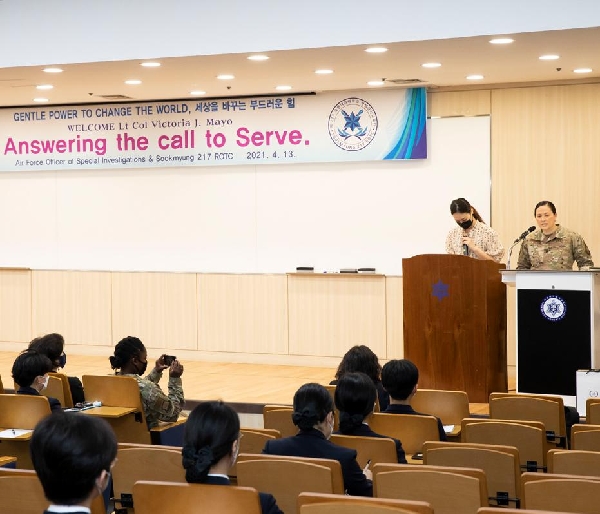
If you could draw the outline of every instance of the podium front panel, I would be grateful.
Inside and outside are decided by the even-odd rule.
[[[576,396],[576,370],[581,369],[588,369],[592,366],[591,323],[591,291],[554,289],[518,289],[517,295],[518,314],[517,318],[518,342],[517,355],[518,359],[517,382],[519,392],[543,394],[556,394],[564,396]]]

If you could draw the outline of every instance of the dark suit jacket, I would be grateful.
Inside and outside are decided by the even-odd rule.
[[[261,509],[263,514],[284,514],[277,505],[275,498],[271,494],[259,492],[259,496],[261,505]],[[230,482],[228,478],[220,476],[208,476],[204,484],[209,485],[230,485]]]
[[[404,450],[401,443],[398,439],[393,438],[373,432],[368,424],[363,423],[350,432],[336,432],[339,434],[351,436],[369,437],[384,438],[388,438],[393,439],[396,445],[396,450],[398,463],[407,463]]]
[[[80,379],[76,377],[67,377],[71,393],[73,404],[79,403],[83,403],[85,401],[83,388],[82,383]]]
[[[395,404],[390,404],[388,408],[384,413],[400,414],[419,415],[424,416],[429,415],[414,411],[411,405]],[[447,441],[447,437],[440,419],[436,417],[438,426],[440,441]]]
[[[36,396],[41,396],[38,391],[31,387],[20,387],[16,392],[16,394],[20,394]],[[58,399],[51,397],[47,397],[52,412],[62,410],[62,407]]]
[[[331,459],[339,461],[341,465],[345,488],[350,495],[361,496],[372,496],[372,482],[366,478],[356,460],[357,451],[336,445],[326,439],[320,431],[313,429],[309,431],[301,431],[295,436],[267,441],[262,453],[276,455]]]

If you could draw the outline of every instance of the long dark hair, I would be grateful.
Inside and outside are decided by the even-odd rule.
[[[450,213],[453,214],[459,213],[464,214],[472,214],[475,219],[481,223],[485,223],[475,207],[474,207],[464,198],[458,198],[451,201],[450,208]]]
[[[347,351],[339,365],[335,376],[338,381],[345,373],[356,372],[361,372],[367,374],[376,385],[380,381],[382,368],[375,353],[367,346],[362,345],[355,345]]]
[[[314,383],[307,383],[300,387],[294,395],[293,404],[294,411],[292,415],[292,419],[295,425],[301,430],[306,431],[310,430],[319,423],[323,422],[327,415],[333,411],[333,400],[328,390],[320,384]]]
[[[342,433],[350,433],[357,427],[361,425],[364,420],[373,410],[377,395],[377,390],[372,380],[364,373],[357,372],[344,374],[337,383],[335,393],[335,406],[340,411],[339,418],[339,426]]]
[[[240,432],[240,423],[238,415],[232,408],[221,401],[211,401],[202,403],[195,407],[189,416],[185,426],[184,441],[182,452],[182,464],[186,471],[186,480],[191,483],[201,483],[205,482],[209,471],[212,466],[231,453],[233,442],[238,439]]]

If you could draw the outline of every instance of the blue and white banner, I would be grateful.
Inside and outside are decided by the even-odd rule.
[[[426,92],[424,88],[382,91],[359,91],[278,97],[151,102],[147,103],[5,108],[0,110],[0,171],[185,166],[361,161],[405,159],[423,159],[427,157],[426,128]]]

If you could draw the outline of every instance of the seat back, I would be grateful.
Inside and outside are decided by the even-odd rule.
[[[378,464],[373,468],[374,482],[374,495],[378,497],[395,498],[428,502],[437,514],[476,514],[478,507],[488,506],[486,477],[484,472],[479,469],[432,466],[418,466],[395,464]]]
[[[74,406],[73,403],[71,390],[68,378],[64,373],[58,373],[51,372],[47,374],[51,377],[56,377],[61,381],[63,392],[63,396],[64,402],[59,398],[63,407],[67,408],[71,408]],[[48,396],[53,396],[52,394]]]
[[[243,434],[239,444],[239,453],[250,454],[261,454],[266,442],[273,439],[280,438],[280,434],[278,431],[269,429],[259,429],[241,428],[239,433]],[[228,474],[231,476],[237,476],[237,462],[230,469]]]
[[[495,419],[534,421],[538,421],[543,423],[546,431],[550,431],[562,438],[566,442],[566,422],[563,398],[559,397],[539,395],[535,395],[500,393],[491,393],[489,405],[490,418]]]
[[[483,507],[478,510],[478,514],[548,514],[548,511],[537,510],[527,509],[505,508],[491,507]],[[554,510],[553,514],[572,514],[563,512],[562,513],[558,513]]]
[[[580,424],[574,424],[571,429],[571,449],[577,450],[600,451],[600,425]]]
[[[293,409],[290,407],[275,406],[265,405],[263,408],[263,416],[264,428],[278,430],[283,438],[295,435],[298,431],[298,429],[294,424],[292,420]]]
[[[4,389],[1,377],[0,375],[0,394],[4,394]]]
[[[199,512],[210,512],[222,514],[262,514],[258,492],[250,488],[230,486],[157,482],[139,481],[134,485],[133,492],[136,514],[195,514]]]
[[[135,378],[122,376],[112,375],[97,376],[93,375],[83,375],[82,381],[87,401],[102,401],[102,406],[130,408],[136,409],[136,413],[116,418],[105,418],[113,428],[119,442],[126,442],[146,444],[151,444],[150,433],[147,426],[138,383]]]
[[[1,507],[0,511],[12,514],[24,514],[43,513],[50,503],[45,497],[42,486],[34,472],[28,475],[20,473],[16,473],[10,476],[4,473],[0,477],[0,496]]]
[[[533,471],[535,466],[544,470],[546,466],[546,457],[548,449],[544,425],[540,422],[528,421],[496,420],[476,418],[465,418],[462,423],[462,441],[469,443],[490,444],[494,445],[513,446],[519,450],[520,463],[521,467]]]
[[[375,506],[385,506],[399,508],[418,514],[433,514],[433,508],[426,502],[403,500],[384,498],[372,498],[352,496],[304,492],[298,495],[298,508],[300,513],[307,512],[313,512],[304,510],[307,506],[313,505],[328,506],[332,507],[342,505],[350,508],[355,506],[365,508],[357,512],[372,512],[368,508]],[[330,511],[318,510],[325,513]]]
[[[52,397],[58,400],[63,408],[67,407],[64,392],[62,381],[58,378],[49,374],[48,379],[48,384],[46,388],[39,393],[46,397]]]
[[[559,449],[553,449],[548,451],[548,473],[553,473],[569,475],[574,475],[600,477],[600,453],[592,451],[566,450]]]
[[[482,469],[486,475],[489,498],[501,498],[505,496],[513,500],[512,504],[516,506],[521,495],[520,486],[520,478],[521,474],[518,448],[510,446],[465,443],[443,442],[425,442],[423,451],[424,457],[423,463],[428,465],[475,468]],[[502,503],[506,506],[510,503]]]
[[[371,418],[370,425],[373,431],[400,440],[406,453],[407,460],[410,462],[413,455],[422,451],[422,446],[425,441],[439,441],[439,436],[437,419],[432,416],[425,416],[398,414],[374,413]]]
[[[238,454],[238,463],[249,460],[263,460],[269,462],[274,462],[282,460],[292,460],[302,462],[306,462],[326,467],[330,469],[332,478],[333,494],[344,494],[345,490],[344,482],[341,467],[339,461],[330,459],[310,458],[290,456],[280,456],[264,454],[253,455],[247,454]]]
[[[586,423],[592,425],[600,425],[600,398],[588,398],[586,401]]]
[[[425,389],[419,389],[411,401],[412,408],[417,411],[433,415],[440,418],[444,425],[451,425],[460,426],[462,419],[470,417],[469,400],[466,392],[462,391],[452,391]]]
[[[2,394],[0,397],[0,427],[5,428],[15,428],[32,430],[39,421],[51,413],[50,405],[46,397],[21,394]]]
[[[573,475],[525,473],[522,475],[523,507],[528,509],[547,510],[587,514],[598,513],[598,499],[600,495],[600,480],[592,478]]]
[[[379,463],[397,463],[397,459],[396,444],[392,439],[371,437],[348,436],[344,435],[333,434],[330,439],[331,442],[340,446],[353,449],[357,451],[357,455],[356,459],[360,466],[363,470],[369,460],[371,466]]]
[[[117,460],[112,470],[114,496],[118,499],[124,494],[129,495],[133,494],[133,486],[138,480],[155,481],[163,481],[185,483],[185,471],[182,465],[181,450],[165,449],[160,446],[150,446],[146,447],[128,448],[118,447]]]
[[[297,498],[300,493],[305,491],[326,493],[333,493],[332,471],[328,467],[307,462],[302,462],[295,460],[279,460],[275,461],[263,460],[246,460],[238,463],[238,485],[246,487],[252,487],[260,491],[272,494],[275,498],[280,509],[287,514],[294,514],[297,510]]]
[[[300,514],[395,514],[410,514],[414,511],[407,510],[399,506],[394,506],[377,504],[369,505],[349,503],[350,504],[326,503],[317,503],[303,506],[299,511]]]

